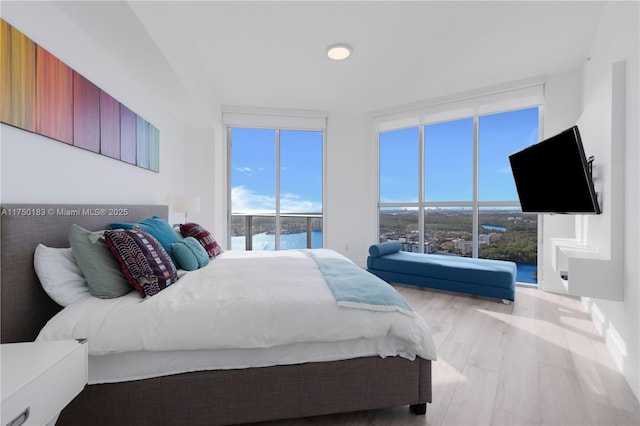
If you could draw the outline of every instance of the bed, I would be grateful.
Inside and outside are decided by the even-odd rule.
[[[332,361],[293,363],[278,365],[193,371],[141,379],[91,384],[62,411],[57,424],[127,424],[146,425],[179,424],[207,425],[236,424],[407,405],[417,414],[426,414],[426,404],[432,401],[431,376],[431,360],[419,356],[412,360],[399,356],[360,356]],[[43,290],[33,268],[34,249],[39,244],[55,247],[69,247],[68,232],[73,223],[90,230],[105,229],[110,223],[122,220],[123,209],[127,212],[126,221],[135,222],[156,215],[167,219],[169,207],[160,205],[75,205],[5,204],[2,208],[0,235],[1,301],[1,343],[34,341],[45,325],[62,309]]]

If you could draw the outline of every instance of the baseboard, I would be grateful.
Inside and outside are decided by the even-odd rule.
[[[609,325],[605,315],[598,307],[592,299],[583,297],[581,301],[597,331],[602,337],[608,350],[611,354],[618,370],[622,373],[634,394],[636,398],[640,401],[640,376],[636,366],[631,363],[629,359],[625,341],[614,328]]]

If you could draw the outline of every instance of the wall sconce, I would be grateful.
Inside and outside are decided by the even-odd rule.
[[[184,213],[184,223],[188,223],[188,213],[199,213],[200,209],[200,196],[172,196],[171,199],[171,210],[174,212],[180,212]]]

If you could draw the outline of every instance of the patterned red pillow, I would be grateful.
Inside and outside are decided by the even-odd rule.
[[[198,240],[207,252],[210,258],[213,258],[222,253],[221,248],[213,237],[210,232],[197,223],[180,224],[180,230],[183,237],[193,237]]]
[[[171,259],[157,239],[141,228],[135,228],[130,230],[107,230],[104,234],[105,240],[111,251],[120,264],[125,276],[130,284],[137,290],[141,297],[153,296],[178,280],[177,271]]]

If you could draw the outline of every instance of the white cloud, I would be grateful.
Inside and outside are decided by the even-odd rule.
[[[271,196],[257,194],[244,186],[232,187],[231,195],[233,212],[242,212],[252,214],[271,212],[275,212],[275,197]],[[321,203],[308,200],[303,200],[299,195],[290,193],[283,193],[280,199],[280,210],[283,212],[300,213],[321,212],[322,208]]]
[[[257,194],[243,186],[232,187],[231,193],[232,207],[232,211],[245,212],[252,213],[274,211],[275,209],[275,198],[268,196]]]
[[[234,170],[239,171],[237,172],[244,173],[250,175],[251,175],[252,169],[249,167],[234,167]]]
[[[314,212],[314,213],[322,211],[321,203],[310,201],[312,200],[301,200],[299,195],[290,193],[281,194],[280,204],[280,208],[282,212],[298,212],[307,213]]]

